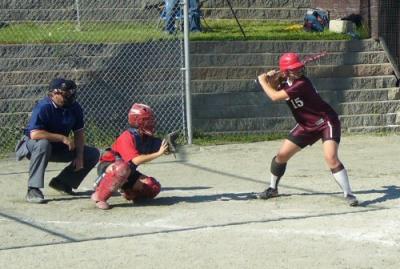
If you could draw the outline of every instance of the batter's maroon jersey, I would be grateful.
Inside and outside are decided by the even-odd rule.
[[[285,83],[282,89],[288,94],[289,98],[286,102],[288,104],[297,123],[307,131],[315,131],[327,121],[338,121],[338,116],[331,106],[322,99],[309,79],[303,76],[302,78],[295,80],[292,85]]]

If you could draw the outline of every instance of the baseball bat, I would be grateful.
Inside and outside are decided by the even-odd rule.
[[[304,65],[310,62],[312,62],[320,59],[321,58],[326,56],[328,52],[324,51],[317,54],[311,55],[306,56],[302,61],[302,62]],[[255,81],[254,81],[257,86],[257,87],[261,89],[261,86],[257,78]],[[280,74],[283,72],[279,71],[276,73]]]

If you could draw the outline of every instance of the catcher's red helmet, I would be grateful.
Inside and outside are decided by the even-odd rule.
[[[279,62],[280,72],[285,72],[288,70],[293,70],[304,67],[304,63],[300,61],[299,55],[296,53],[285,53],[280,57]]]
[[[149,106],[142,104],[135,103],[131,108],[129,111],[128,116],[128,121],[130,126],[134,128],[136,128],[143,133],[147,135],[152,136],[155,132],[155,121],[154,114],[152,110]]]

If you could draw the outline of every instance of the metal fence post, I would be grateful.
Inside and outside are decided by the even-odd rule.
[[[79,4],[79,0],[75,0],[76,9],[77,15],[77,25],[76,30],[79,31],[81,30],[80,17],[80,11]]]
[[[189,14],[188,9],[189,5],[188,4],[189,0],[184,0],[184,6],[183,4],[184,14],[184,56],[185,84],[185,94],[186,110],[186,114],[187,134],[188,144],[192,144],[193,133],[192,130],[192,124],[191,101],[191,96],[190,79],[191,81],[190,74],[190,52],[189,29]]]

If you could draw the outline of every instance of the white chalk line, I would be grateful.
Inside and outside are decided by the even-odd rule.
[[[247,229],[248,233],[250,230],[258,234],[262,233],[275,235],[279,237],[288,236],[301,235],[310,237],[317,236],[322,238],[325,237],[330,237],[336,239],[340,238],[341,240],[348,241],[358,242],[363,243],[367,242],[377,244],[393,247],[400,247],[400,242],[398,238],[397,242],[391,239],[387,239],[384,237],[393,237],[393,233],[389,231],[385,228],[385,233],[376,231],[372,232],[364,230],[358,229],[357,231],[345,229],[338,231],[328,231],[309,229],[303,230],[286,228],[272,229]]]
[[[259,234],[269,234],[276,235],[281,237],[299,235],[307,236],[330,237],[336,240],[339,238],[342,240],[365,243],[366,242],[393,247],[400,247],[400,241],[397,237],[397,243],[395,239],[387,239],[388,237],[393,238],[393,236],[397,231],[396,227],[391,228],[386,225],[384,230],[371,232],[370,230],[360,229],[349,230],[351,229],[345,229],[333,231],[329,231],[310,229],[304,229],[278,228],[280,229],[272,228],[260,229],[248,228],[244,231],[241,227],[240,232],[252,232]],[[145,227],[152,228],[157,228],[157,230],[166,229],[176,230],[192,228],[188,226],[182,226],[166,223],[166,219],[159,219],[144,223],[108,222],[95,222],[69,221],[50,220],[42,221],[34,221],[35,223],[43,225],[48,224],[52,224],[65,226],[69,226],[73,225],[85,227],[118,228],[141,228]],[[213,230],[216,228],[226,229],[226,226],[218,227],[218,224],[210,225],[209,230]],[[12,220],[0,218],[0,222],[14,222]],[[191,232],[196,232],[200,229],[195,229]],[[207,230],[207,226],[204,226],[204,229],[199,230]]]

